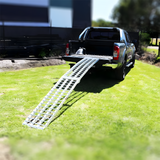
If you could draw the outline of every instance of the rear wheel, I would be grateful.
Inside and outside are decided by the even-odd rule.
[[[131,64],[130,68],[134,68],[135,62],[135,55],[134,55],[131,61],[132,62],[132,66]]]
[[[121,81],[125,79],[126,71],[126,61],[125,61],[122,66],[122,67],[116,69],[116,78]]]

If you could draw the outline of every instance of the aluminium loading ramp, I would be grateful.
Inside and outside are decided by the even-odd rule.
[[[77,63],[68,71],[63,75],[55,85],[44,98],[39,104],[28,117],[23,123],[23,125],[26,125],[33,128],[42,129],[46,128],[55,117],[55,115],[60,109],[65,101],[82,78],[86,73],[94,64],[98,62],[99,59],[98,58],[94,58],[86,57],[88,58],[84,58]]]

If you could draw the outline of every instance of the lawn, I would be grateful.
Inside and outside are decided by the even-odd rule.
[[[131,69],[128,73],[125,80],[121,82],[114,80],[114,76],[110,70],[103,72],[94,72],[85,76],[72,93],[63,106],[57,118],[44,130],[33,129],[22,125],[23,122],[58,80],[69,68],[68,64],[57,66],[44,67],[8,72],[0,73],[0,138],[6,138],[6,141],[0,143],[4,143],[10,147],[12,156],[17,160],[45,160],[49,159],[64,160],[143,160],[160,159],[160,85],[160,68],[138,61],[136,61],[135,68]]]
[[[158,55],[158,49],[150,48],[143,47],[142,49],[147,52]]]
[[[158,45],[159,45],[160,39],[159,37],[157,43],[157,44],[156,43],[156,38],[152,38],[151,41],[151,42],[153,45]]]
[[[158,55],[158,49],[154,49],[148,48],[145,50],[150,53],[152,53]]]

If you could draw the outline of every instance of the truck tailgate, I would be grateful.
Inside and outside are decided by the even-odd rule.
[[[108,56],[96,55],[79,55],[74,54],[67,56],[63,56],[63,58],[65,61],[76,62],[77,62],[84,58],[89,57],[93,58],[97,58],[100,60],[96,63],[101,64],[111,63],[113,59],[113,57],[112,56]]]

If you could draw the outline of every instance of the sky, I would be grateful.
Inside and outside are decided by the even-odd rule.
[[[106,20],[107,21],[113,21],[110,17],[112,13],[113,8],[118,4],[119,0],[92,0],[92,20],[96,20],[101,18],[102,19]]]

